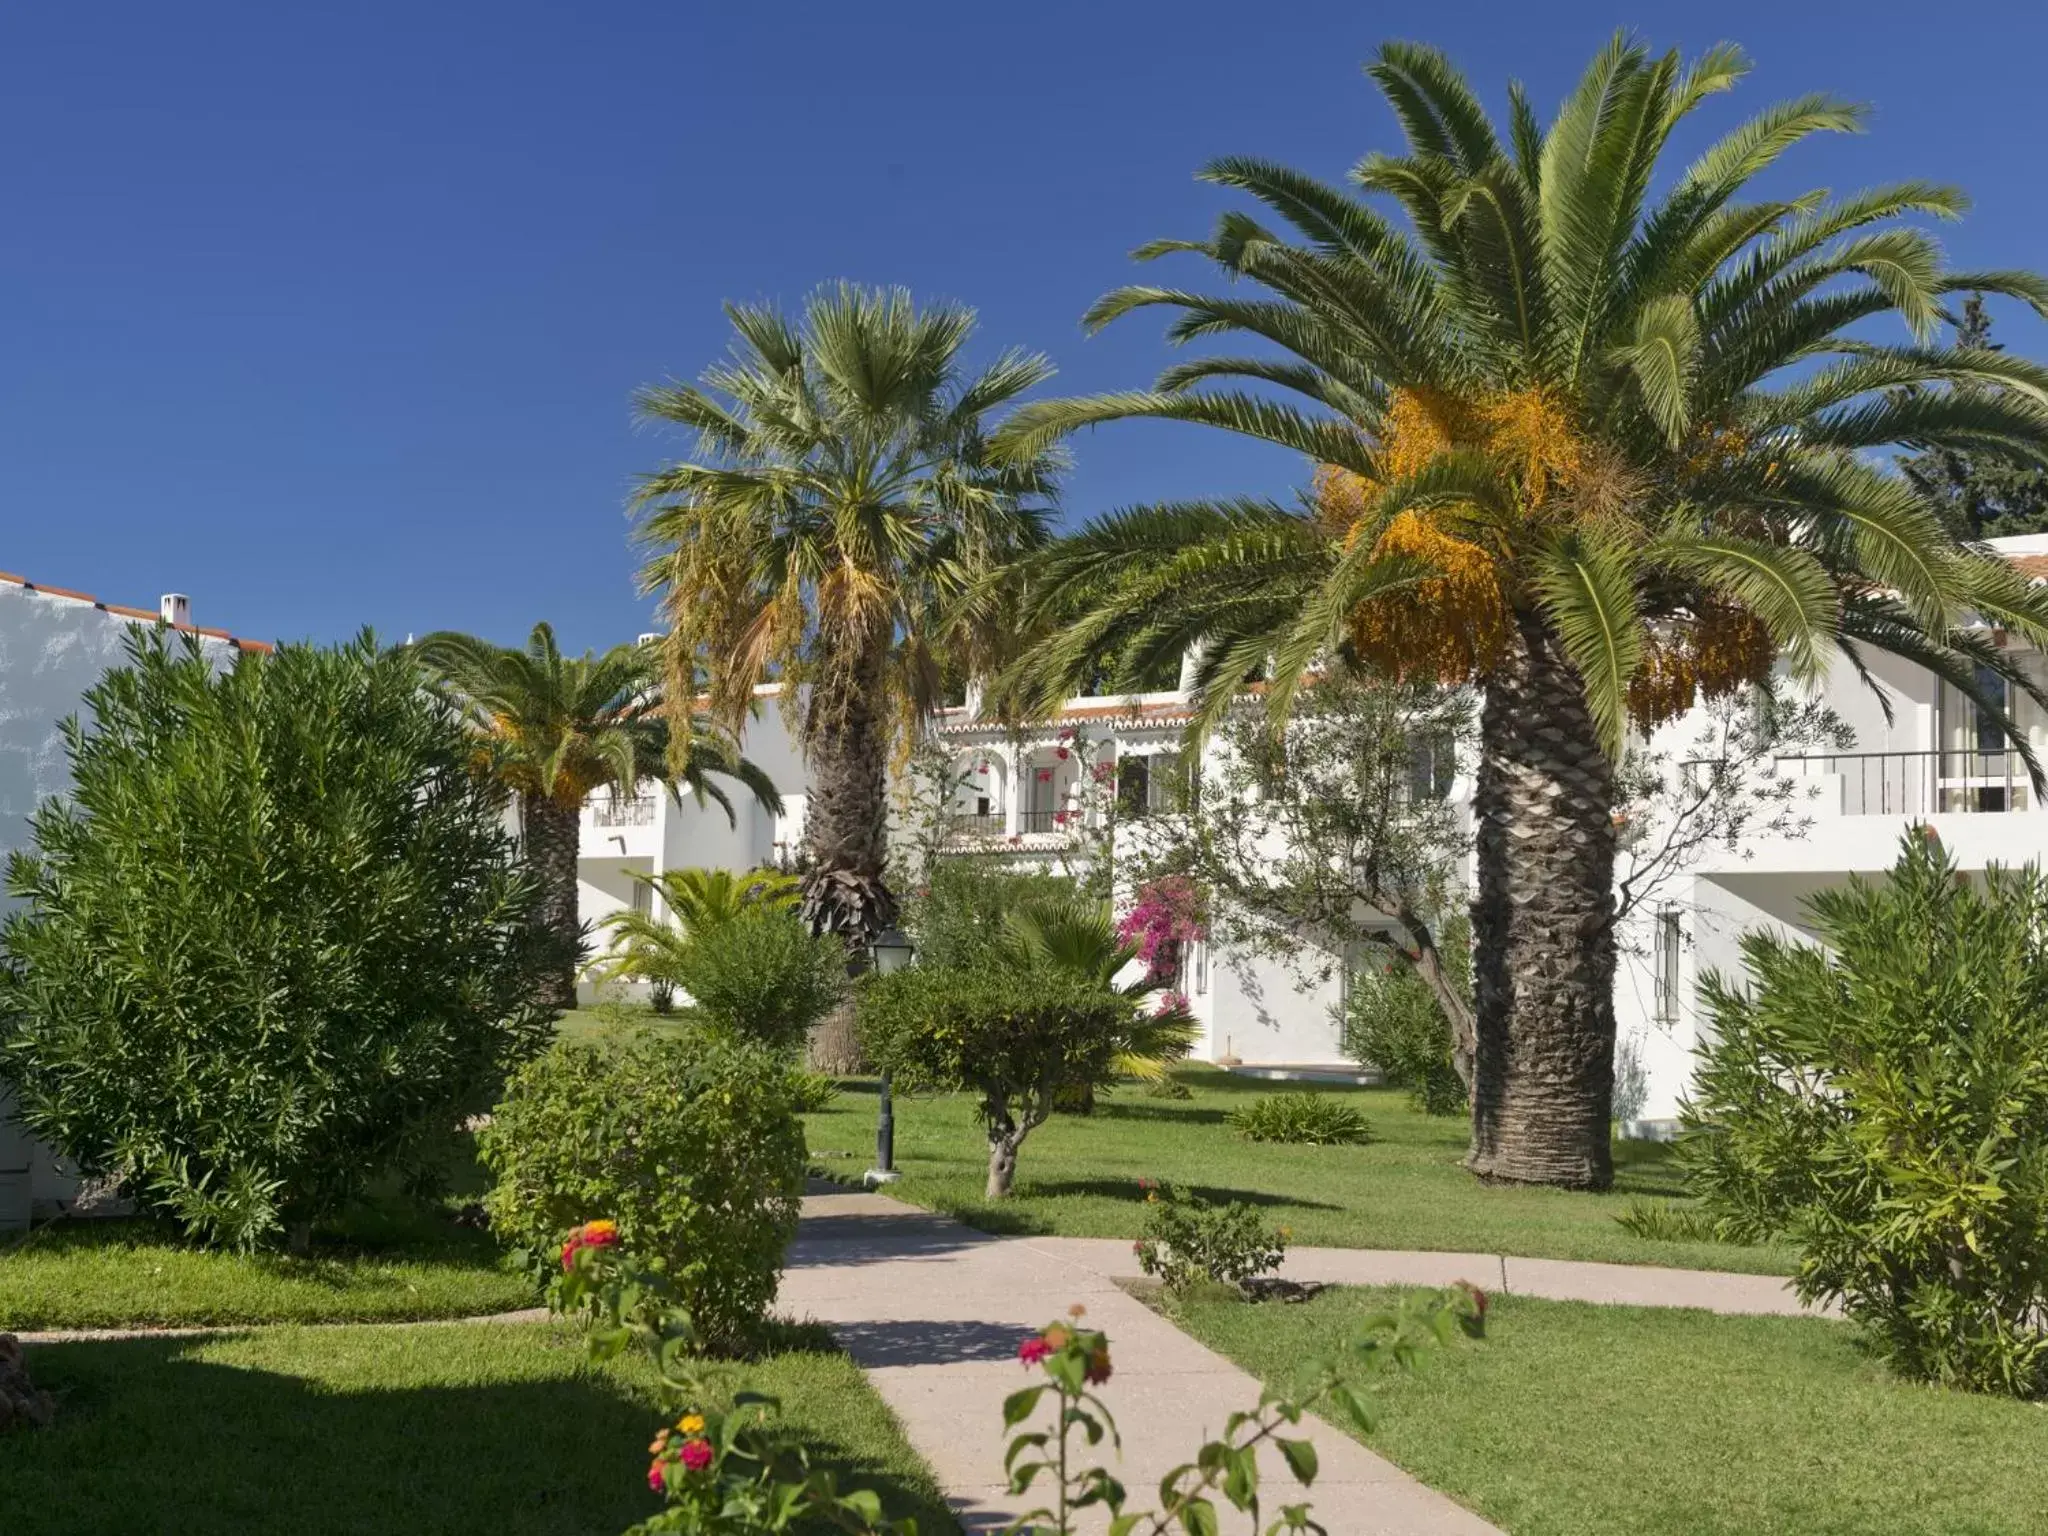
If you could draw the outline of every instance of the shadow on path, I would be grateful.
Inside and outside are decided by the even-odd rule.
[[[864,1368],[984,1362],[1016,1362],[1018,1346],[1028,1331],[1016,1325],[976,1321],[869,1321],[837,1324],[833,1327],[839,1343]]]

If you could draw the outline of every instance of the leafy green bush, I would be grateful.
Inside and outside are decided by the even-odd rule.
[[[1370,1124],[1354,1106],[1333,1095],[1310,1092],[1297,1092],[1261,1098],[1230,1113],[1229,1124],[1240,1137],[1248,1141],[1320,1145],[1363,1144],[1371,1140]]]
[[[606,1047],[565,1041],[519,1070],[479,1141],[480,1155],[497,1181],[484,1199],[495,1231],[532,1252],[550,1256],[565,1232],[588,1220],[609,1219],[635,1251],[663,1262],[701,1331],[723,1346],[738,1345],[753,1335],[776,1292],[785,1251],[795,1231],[805,1164],[805,1143],[791,1103],[788,1068],[783,1056],[760,1048],[696,1035],[680,1040],[635,1040]]]
[[[794,912],[780,906],[754,905],[720,923],[695,930],[675,958],[675,980],[688,993],[701,1021],[724,1034],[777,1049],[793,1048],[802,1042],[808,1030],[840,1001],[845,989],[845,950],[831,935],[813,935]]]
[[[1836,1299],[1901,1375],[2027,1397],[2048,1395],[2048,924],[2048,882],[2037,868],[1988,870],[1980,885],[1961,875],[1927,829],[1910,831],[1887,883],[1858,880],[1810,898],[1810,920],[1824,949],[1760,930],[1743,939],[1746,986],[1709,976],[1701,989],[1715,1024],[1686,1117],[1692,1185],[1728,1235],[1755,1240],[1785,1232],[1803,1249],[1796,1279],[1802,1297]]]
[[[828,1074],[803,1070],[792,1070],[788,1079],[791,1108],[798,1113],[813,1113],[827,1109],[840,1094],[835,1079]]]
[[[301,1246],[313,1223],[390,1170],[422,1172],[464,1115],[488,1106],[510,1064],[544,1044],[550,1019],[530,1001],[553,956],[531,922],[537,892],[504,829],[502,797],[473,774],[466,734],[422,688],[413,662],[364,638],[332,650],[293,645],[218,672],[194,645],[138,631],[127,664],[86,693],[86,721],[66,728],[73,792],[34,813],[34,847],[10,860],[7,889],[24,902],[0,931],[10,962],[0,974],[0,1073],[17,1083],[23,1120],[91,1173],[121,1176],[128,1194],[204,1241],[250,1247],[282,1231]]]
[[[1047,871],[1010,872],[990,866],[983,860],[962,857],[939,860],[928,885],[915,890],[905,905],[904,926],[915,943],[920,967],[971,970],[989,962],[992,952],[1009,942],[1009,915],[1035,902],[1076,898],[1079,889],[1073,879]]]
[[[1141,1180],[1147,1192],[1143,1226],[1135,1250],[1144,1273],[1160,1278],[1167,1289],[1179,1292],[1200,1281],[1234,1286],[1278,1268],[1285,1254],[1286,1231],[1266,1226],[1252,1207],[1238,1200],[1220,1208],[1195,1194]]]
[[[864,982],[858,999],[856,1021],[863,1050],[906,1088],[975,1091],[989,1146],[988,1198],[1002,1198],[1010,1191],[1020,1144],[1052,1113],[1059,1095],[1076,1085],[1107,1082],[1141,1024],[1131,1000],[1065,971],[994,968],[974,971],[914,966]]]
[[[1346,998],[1342,1021],[1344,1052],[1353,1059],[1378,1070],[1387,1086],[1406,1089],[1411,1103],[1424,1114],[1449,1117],[1466,1113],[1468,1106],[1466,1088],[1453,1063],[1450,1026],[1427,984],[1409,967],[1394,961],[1382,969],[1354,976]],[[1455,916],[1441,925],[1440,948],[1451,985],[1469,999],[1471,959],[1469,921]]]

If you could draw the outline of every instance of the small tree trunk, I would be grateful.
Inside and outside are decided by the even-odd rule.
[[[1442,958],[1426,925],[1408,924],[1417,944],[1417,953],[1410,963],[1427,987],[1447,1021],[1452,1065],[1469,1097],[1473,1089],[1476,1051],[1476,1027],[1472,1009],[1452,983],[1442,964]]]
[[[576,1006],[576,973],[582,950],[582,929],[579,915],[577,866],[580,836],[580,808],[563,806],[546,796],[521,796],[522,833],[526,858],[542,887],[536,922],[559,950],[560,957],[541,981],[537,996],[547,1006],[560,1012]]]
[[[860,1049],[855,1024],[854,1005],[849,1000],[835,1008],[810,1031],[806,1047],[807,1064],[810,1070],[836,1076],[851,1076],[866,1070],[866,1062]]]
[[[985,1198],[992,1200],[1008,1198],[1014,1181],[1019,1147],[1025,1133],[1007,1107],[991,1108],[984,1104],[989,1159]]]
[[[1604,1188],[1612,1183],[1610,1120],[1613,1083],[1615,942],[1613,929],[1614,773],[1589,713],[1579,678],[1538,624],[1526,619],[1517,658],[1489,680],[1481,718],[1481,756],[1475,802],[1478,895],[1474,902],[1477,1069],[1472,1100],[1471,1170],[1489,1178],[1578,1188]]]

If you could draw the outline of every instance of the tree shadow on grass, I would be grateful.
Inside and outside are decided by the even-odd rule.
[[[1194,1125],[1220,1125],[1227,1121],[1229,1111],[1220,1108],[1200,1107],[1172,1102],[1142,1103],[1105,1100],[1098,1102],[1094,1112],[1096,1118]]]
[[[0,1504],[8,1531],[206,1536],[291,1532],[298,1536],[383,1536],[387,1532],[612,1535],[661,1507],[645,1486],[646,1442],[656,1420],[653,1401],[635,1386],[584,1371],[535,1372],[531,1360],[514,1360],[505,1374],[541,1377],[472,1384],[341,1388],[259,1367],[195,1357],[195,1341],[135,1340],[38,1346],[28,1356],[35,1379],[60,1399],[56,1426],[0,1442]],[[915,1513],[922,1529],[946,1530],[944,1507],[898,1479],[848,1461],[844,1448],[822,1437],[812,1447],[821,1461],[877,1490],[896,1513]],[[346,1379],[380,1367],[373,1354],[342,1363],[336,1374]],[[300,1335],[323,1360],[333,1358],[309,1335]]]
[[[1200,1184],[1176,1179],[1169,1181],[1175,1190],[1220,1206],[1235,1202],[1256,1207],[1283,1207],[1341,1212],[1346,1206],[1317,1200],[1301,1195]],[[1133,1179],[1019,1180],[1019,1195],[1052,1198],[1083,1196],[1112,1199],[1131,1204],[1144,1204],[1148,1192]]]

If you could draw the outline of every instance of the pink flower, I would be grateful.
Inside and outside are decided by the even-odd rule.
[[[1027,1367],[1037,1364],[1054,1352],[1052,1344],[1041,1335],[1031,1335],[1019,1345],[1018,1354],[1021,1363]]]
[[[1059,760],[1064,761],[1068,760],[1071,755],[1068,748],[1061,746],[1056,749],[1056,756]]]
[[[658,1493],[664,1490],[665,1478],[665,1464],[664,1460],[657,1459],[650,1465],[648,1473],[648,1483],[651,1490]]]
[[[710,1444],[702,1439],[692,1439],[685,1442],[680,1452],[680,1459],[685,1468],[692,1472],[699,1472],[710,1466],[714,1458],[713,1450]]]

